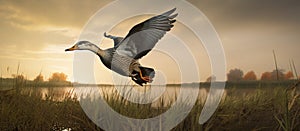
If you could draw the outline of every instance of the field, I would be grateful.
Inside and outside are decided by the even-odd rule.
[[[220,104],[213,116],[203,125],[198,124],[200,112],[203,107],[203,102],[199,99],[193,107],[191,111],[185,119],[172,130],[180,131],[185,130],[272,130],[300,130],[300,117],[299,84],[294,81],[273,84],[275,83],[262,82],[248,83],[228,83],[226,87],[226,95]],[[55,100],[51,92],[44,96],[37,91],[38,87],[18,87],[30,89],[35,93],[22,93],[18,92],[14,89],[10,90],[1,91],[0,98],[0,130],[84,130],[102,130],[89,119],[84,112],[81,107],[78,100],[69,91],[63,95],[64,99],[60,100]],[[170,100],[158,99],[161,105],[153,106],[150,104],[138,104],[129,102],[117,95],[104,95],[104,98],[110,107],[120,114],[134,118],[148,118],[153,117],[165,112],[170,108],[174,100]],[[177,119],[173,115],[172,118]],[[130,130],[125,128],[125,130]]]

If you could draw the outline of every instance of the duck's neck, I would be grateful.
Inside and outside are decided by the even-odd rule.
[[[100,49],[100,48],[93,44],[92,44],[91,48],[87,49],[89,50],[100,56],[103,56],[104,54],[104,50]]]

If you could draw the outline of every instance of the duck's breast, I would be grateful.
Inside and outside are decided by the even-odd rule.
[[[132,62],[135,61],[135,60],[129,57],[120,55],[116,53],[114,52],[116,51],[107,50],[105,54],[103,56],[99,56],[102,62],[107,68],[112,70],[117,73],[124,76],[129,76],[131,74],[132,70],[132,68],[130,68]]]

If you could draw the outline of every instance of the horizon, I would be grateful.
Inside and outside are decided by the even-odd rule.
[[[271,72],[266,71],[259,75],[255,73],[255,71],[253,71],[254,73],[254,75],[256,79],[254,80],[250,80],[245,78],[246,74],[252,71],[246,72],[245,72],[241,70],[243,73],[244,74],[240,77],[243,79],[239,80],[236,80],[232,81],[228,80],[228,76],[229,72],[227,72],[226,80],[225,81],[207,80],[212,77],[211,76],[209,77],[204,81],[194,81],[190,82],[172,83],[165,83],[166,85],[179,84],[184,84],[203,83],[210,83],[211,81],[216,82],[245,82],[262,81],[269,82],[278,81],[276,77],[277,76],[270,76],[269,80],[264,80],[262,79],[262,75],[265,73],[271,73],[277,70],[275,70],[275,69]],[[283,76],[279,76],[283,78],[278,79],[282,81],[287,81],[296,80],[300,79],[300,76],[296,77],[298,74],[291,76],[288,79],[286,76],[287,74],[291,72],[292,71],[286,71],[278,69],[279,73],[282,73]],[[79,84],[98,85],[114,85],[114,83],[84,83],[73,81],[71,81],[67,79],[66,81],[60,81],[63,82],[70,82],[74,84],[78,83]],[[9,77],[3,77],[1,76],[0,78],[5,79],[15,79],[15,76],[24,76],[25,80],[34,81],[34,77],[33,79],[28,79],[25,74],[11,74],[11,76]],[[40,75],[43,77],[43,81],[41,82],[50,82],[50,80],[49,80],[54,73],[61,73],[66,74],[63,72],[54,72],[48,78],[43,75],[42,73],[37,75],[36,77]],[[239,68],[235,68],[230,70],[236,70],[236,69],[240,70]],[[148,85],[150,84],[146,84],[146,86]],[[162,85],[164,84],[160,84],[158,85]]]

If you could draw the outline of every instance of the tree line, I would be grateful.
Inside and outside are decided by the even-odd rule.
[[[52,73],[52,74],[48,80],[50,82],[66,82],[67,80],[67,75],[61,72],[54,72],[56,73]],[[40,74],[37,76],[36,77],[33,81],[38,82],[43,82],[44,80],[44,76],[41,74]]]
[[[286,72],[283,70],[282,69],[278,70],[274,70],[270,72],[263,72],[260,77],[257,76],[255,72],[251,70],[244,74],[244,73],[241,69],[235,68],[236,69],[231,69],[227,74],[227,81],[235,82],[244,81],[251,81],[260,80],[265,81],[282,80],[289,80],[294,78],[294,75],[292,71],[288,71]],[[211,75],[213,76],[208,77],[206,81],[208,82],[213,81],[216,79],[215,76]]]
[[[53,82],[67,82],[67,75],[61,72],[54,72],[56,73],[52,73],[52,75],[46,80],[44,76],[41,73],[36,76],[33,80],[35,82],[46,82],[44,81]],[[13,78],[19,80],[17,81],[22,81],[29,80],[22,74],[18,74],[20,75],[13,74],[12,76]]]
[[[277,71],[278,70],[274,70],[270,72],[263,72],[259,78],[253,70],[249,71],[244,74],[244,73],[241,69],[235,68],[236,69],[231,69],[227,74],[227,81],[237,82],[242,81],[250,81],[261,80],[265,81],[282,80],[289,80],[294,78],[294,76],[293,72],[289,71],[285,72],[285,71],[281,69]],[[49,80],[45,80],[45,78],[41,73],[36,76],[33,81],[36,82],[42,82],[46,81],[53,82],[66,82],[67,80],[67,75],[61,72],[55,72],[47,79]],[[23,75],[15,75],[14,73],[13,78],[20,80],[27,80],[25,76]],[[214,81],[216,80],[215,76],[213,75],[206,79],[207,82]]]

